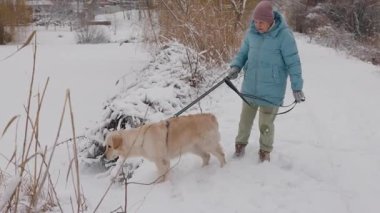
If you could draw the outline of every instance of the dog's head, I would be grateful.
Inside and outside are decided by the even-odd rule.
[[[104,154],[107,160],[111,160],[119,155],[119,151],[121,147],[123,142],[123,136],[115,132],[114,133],[110,133],[106,138],[106,144],[105,142],[106,149]]]

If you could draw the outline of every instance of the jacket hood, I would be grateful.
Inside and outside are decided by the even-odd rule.
[[[275,37],[277,36],[279,32],[280,32],[284,29],[288,27],[283,16],[278,12],[276,11],[274,11],[274,16],[275,26],[272,27],[268,32],[262,33],[261,33],[257,30],[253,21],[251,21],[250,27],[250,31],[253,33],[258,34],[267,35]]]

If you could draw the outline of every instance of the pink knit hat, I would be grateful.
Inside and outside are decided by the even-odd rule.
[[[262,0],[264,1],[259,2],[256,6],[253,13],[253,20],[260,21],[264,21],[268,23],[272,23],[274,20],[274,16],[272,6],[272,2],[267,0]]]

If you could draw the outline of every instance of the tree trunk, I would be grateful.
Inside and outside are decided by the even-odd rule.
[[[5,33],[4,26],[0,24],[0,45],[4,45],[5,43]]]

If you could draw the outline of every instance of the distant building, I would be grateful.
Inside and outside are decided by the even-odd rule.
[[[49,11],[54,4],[51,0],[26,0],[26,5],[32,8],[34,10],[32,11],[40,12],[45,11]]]
[[[51,9],[54,5],[52,1],[50,0],[28,0],[24,3],[26,3],[26,5],[30,7],[32,11],[33,15],[33,21],[35,21],[41,18],[41,17],[45,17],[49,15]]]

